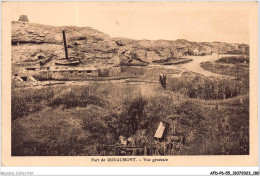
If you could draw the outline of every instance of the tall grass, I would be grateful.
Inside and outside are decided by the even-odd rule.
[[[231,98],[240,95],[244,95],[248,93],[250,88],[241,81],[234,80],[230,79],[226,79],[210,78],[200,76],[190,77],[182,76],[184,77],[178,78],[169,78],[168,85],[169,89],[170,89],[175,92],[179,92],[191,98],[197,98],[201,99],[210,100],[222,99]]]
[[[38,112],[25,118],[18,118],[12,122],[12,155],[24,155],[28,156],[33,155],[47,156],[94,155],[119,155],[118,151],[113,147],[109,147],[109,145],[116,145],[119,141],[119,136],[134,137],[136,141],[136,146],[144,146],[151,147],[158,152],[157,155],[169,155],[228,154],[248,154],[248,130],[249,124],[248,117],[248,101],[244,101],[244,105],[240,103],[236,103],[231,105],[227,104],[219,110],[206,106],[201,101],[193,102],[183,100],[176,102],[173,96],[159,92],[155,95],[150,97],[144,97],[139,94],[132,96],[124,96],[120,101],[112,102],[114,99],[107,98],[108,103],[102,104],[97,103],[105,95],[101,95],[102,89],[96,88],[93,84],[92,87],[87,86],[73,87],[59,95],[56,94],[49,99],[45,98],[50,102],[56,101],[61,97],[65,97],[59,105],[67,109],[64,110],[56,109],[51,109],[44,113]],[[154,135],[158,127],[160,121],[164,121],[170,124],[166,134],[171,135],[171,117],[175,117],[177,123],[176,127],[177,135],[184,137],[184,149],[175,149],[174,153],[170,153],[168,149],[164,153],[164,147],[156,142]],[[84,108],[74,108],[82,105],[80,104],[66,104],[65,100],[67,100],[72,96],[80,103],[91,96],[96,96],[95,101],[87,106],[83,105]],[[110,86],[107,92],[114,94]],[[244,132],[244,139],[238,135]],[[125,88],[121,87],[120,91],[124,92]],[[133,93],[135,90],[129,90],[129,94]],[[239,150],[241,145],[244,151]],[[232,145],[228,140],[232,140]],[[227,125],[229,129],[226,131]]]
[[[12,120],[25,116],[31,113],[36,112],[42,109],[43,106],[41,104],[42,101],[49,101],[54,94],[54,91],[48,88],[44,88],[40,90],[36,89],[17,89],[19,90],[12,89],[11,97],[11,114]]]
[[[203,100],[192,101],[189,99],[176,101],[173,93],[167,90],[157,89],[153,96],[142,96],[136,85],[118,84],[94,84],[78,86],[56,87],[43,89],[17,90],[12,90],[12,155],[30,156],[36,155],[45,156],[84,155],[88,156],[93,155],[119,155],[118,151],[113,147],[109,147],[109,145],[116,145],[119,141],[119,136],[134,137],[136,141],[136,146],[148,146],[158,151],[157,155],[193,155],[236,154],[248,154],[249,150],[249,111],[248,100],[243,100],[243,104],[239,100],[234,103],[224,102],[227,103],[218,110],[207,105],[205,105],[204,100],[229,98],[242,94],[247,94],[248,88],[238,84],[236,80],[222,80],[189,75],[179,78],[167,78],[168,83],[167,88],[175,92],[182,93],[192,98],[198,98]],[[176,135],[184,137],[183,150],[180,146],[172,153],[167,150],[154,139],[154,135],[161,121],[169,123],[169,127],[165,132],[171,136],[171,117],[175,118],[177,122],[176,129],[177,133]],[[54,107],[43,113],[37,111],[49,107]],[[62,109],[55,107],[63,107],[63,111]]]
[[[11,112],[12,118],[13,120],[27,115],[31,113],[39,111],[46,107],[46,105],[53,107],[63,106],[63,108],[85,107],[86,106],[92,104],[103,106],[105,102],[103,99],[99,98],[95,95],[95,84],[90,84],[92,85],[78,86],[70,88],[63,88],[65,87],[60,88],[52,87],[37,89],[32,88],[28,89],[12,89]]]
[[[124,103],[123,110],[122,114],[118,116],[118,122],[120,125],[121,126],[119,132],[122,135],[129,137],[137,132],[137,130],[142,129],[145,127],[146,127],[146,122],[144,122],[145,118],[144,117],[144,108],[146,104],[147,103],[145,97],[144,99],[141,95],[131,100],[126,100]]]
[[[52,107],[56,107],[61,105],[65,108],[84,107],[85,107],[88,105],[92,104],[101,106],[104,105],[104,100],[103,100],[99,98],[90,91],[94,90],[90,87],[92,86],[81,86],[77,88],[70,89],[67,91],[60,94],[62,95],[54,97],[48,104],[48,105]]]
[[[154,67],[136,66],[133,66],[129,67],[121,67],[121,76],[124,77],[136,77],[140,79],[149,80],[158,80],[159,75],[164,74],[179,74],[180,72],[179,70],[175,69],[169,69],[161,67]]]
[[[249,69],[248,65],[230,64],[224,64],[217,62],[214,63],[214,65],[210,62],[204,62],[200,64],[202,68],[209,71],[223,75],[226,75],[236,77],[237,80],[242,81],[243,81],[244,84],[248,85],[249,83]]]

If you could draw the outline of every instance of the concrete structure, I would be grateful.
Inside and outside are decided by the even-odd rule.
[[[55,66],[57,67],[48,67],[44,68],[38,67],[29,67],[21,69],[13,73],[16,78],[18,77],[25,82],[26,81],[30,81],[28,80],[35,82],[36,80],[40,81],[45,80],[55,79],[56,80],[81,80],[98,77],[120,77],[121,73],[121,67],[113,67],[101,68],[99,69],[95,67],[69,67],[65,66],[61,67],[59,66]]]
[[[163,137],[165,129],[166,129],[166,123],[162,122],[161,121],[158,127],[154,136],[156,138],[161,139]]]
[[[184,47],[178,47],[177,46],[175,55],[178,57],[184,56],[184,53],[188,50]]]
[[[116,67],[112,67],[106,68],[98,69],[98,76],[101,77],[116,77],[120,76],[121,72],[121,68],[119,67],[118,67],[114,66]]]
[[[119,77],[121,74],[121,67],[112,67],[110,68],[109,69],[109,76],[112,77]]]
[[[97,69],[93,67],[88,67],[78,68],[78,67],[76,68],[58,69],[53,69],[41,71],[41,75],[42,74],[46,75],[47,79],[52,79],[69,80],[82,79],[90,77],[97,77],[98,75],[98,69]]]
[[[199,56],[199,48],[198,50],[197,48],[193,50],[193,55],[197,56],[198,54]]]
[[[37,81],[34,77],[30,76],[23,76],[25,75],[21,76],[16,75],[12,77],[14,78],[12,79],[22,82],[37,82]]]
[[[18,21],[25,22],[29,22],[27,15],[21,15]]]

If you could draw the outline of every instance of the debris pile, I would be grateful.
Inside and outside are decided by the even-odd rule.
[[[131,136],[128,139],[124,136],[119,136],[119,141],[120,142],[115,145],[109,145],[109,147],[111,147],[116,151],[116,155],[134,155],[132,156],[141,155],[175,155],[180,155],[181,153],[182,148],[186,148],[184,146],[184,136],[177,134],[176,129],[176,121],[172,121],[172,125],[170,126],[168,122],[160,122],[158,127],[153,138],[149,139],[148,140],[146,135],[145,137],[145,132],[139,132],[138,134]],[[172,133],[168,132],[172,130]]]

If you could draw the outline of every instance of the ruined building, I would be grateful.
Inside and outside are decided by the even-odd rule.
[[[29,22],[27,15],[21,15],[18,21],[25,22]]]

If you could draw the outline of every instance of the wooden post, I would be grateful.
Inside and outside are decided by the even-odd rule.
[[[144,149],[144,156],[147,156],[147,146],[145,146]]]

